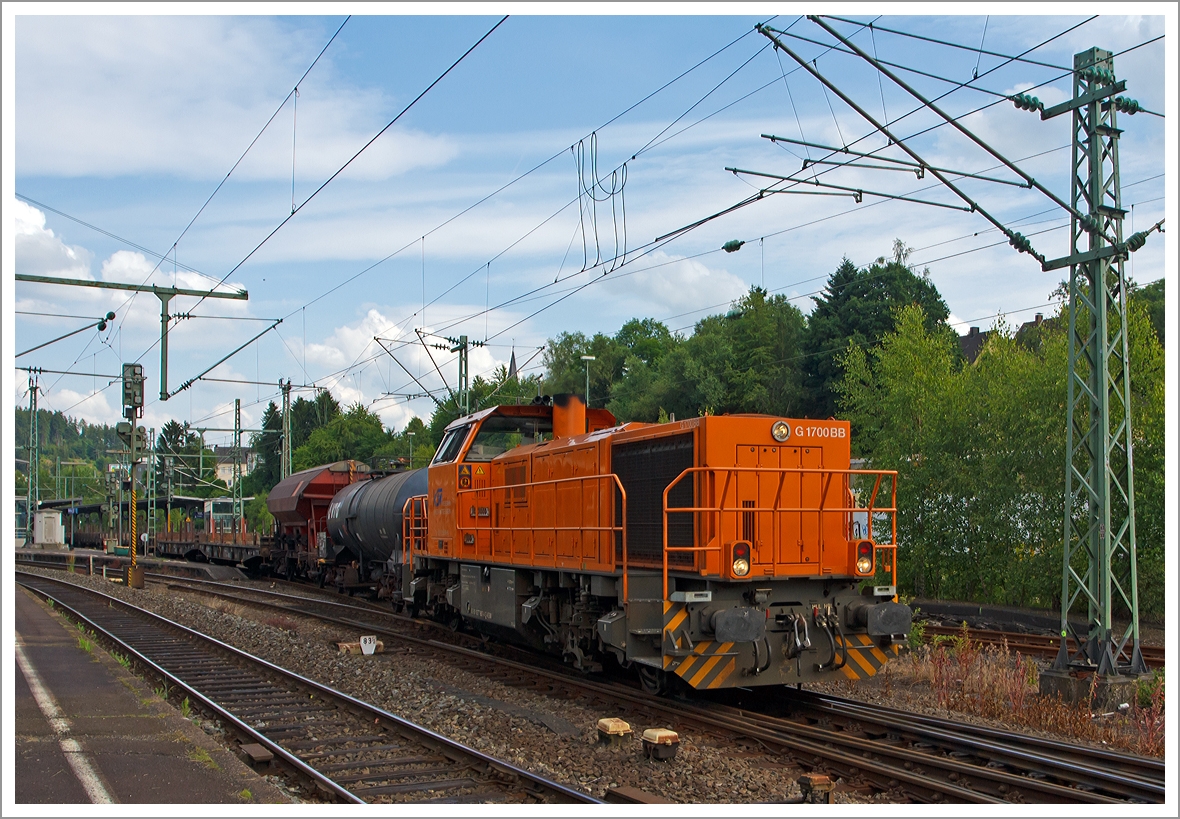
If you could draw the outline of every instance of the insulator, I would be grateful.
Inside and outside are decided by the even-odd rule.
[[[1095,82],[1103,82],[1109,84],[1115,82],[1115,75],[1111,70],[1098,66],[1091,66],[1081,72],[1080,76],[1085,79]]]
[[[1083,214],[1079,217],[1078,221],[1083,230],[1092,233],[1098,232],[1100,229],[1100,221],[1092,215],[1087,214]]]
[[[1020,252],[1029,252],[1032,248],[1031,242],[1019,232],[1012,232],[1009,236],[1009,241],[1012,246]]]
[[[722,247],[723,250],[728,253],[733,253],[740,249],[745,243],[744,241],[734,240],[729,240]]]
[[[1132,235],[1126,240],[1125,245],[1130,252],[1134,252],[1143,247],[1147,241],[1148,232],[1142,231]]]
[[[1013,96],[1012,101],[1017,108],[1030,111],[1039,110],[1043,110],[1044,105],[1037,97],[1021,93]]]
[[[1137,100],[1130,98],[1119,96],[1113,100],[1114,106],[1118,111],[1129,115],[1133,115],[1139,111],[1143,110]]]

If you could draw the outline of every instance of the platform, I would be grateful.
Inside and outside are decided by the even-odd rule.
[[[155,694],[147,683],[133,675],[97,645],[88,652],[79,644],[79,631],[37,597],[18,587],[15,596],[17,662],[15,672],[15,803],[20,804],[70,804],[104,802],[131,804],[231,804],[288,803],[289,799],[236,756]]]

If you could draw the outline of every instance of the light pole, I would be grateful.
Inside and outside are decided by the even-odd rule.
[[[409,468],[412,469],[413,450],[412,438],[416,433],[412,431],[406,431],[407,438],[409,445]]]
[[[591,355],[584,355],[580,358],[585,362],[586,372],[586,378],[585,401],[587,408],[590,406],[589,398],[589,362],[596,360],[596,357]]]

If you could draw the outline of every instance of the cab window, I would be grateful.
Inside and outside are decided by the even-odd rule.
[[[464,461],[473,462],[486,462],[511,449],[521,445],[541,443],[552,439],[552,422],[550,418],[534,418],[491,416],[483,420]]]
[[[456,459],[471,428],[471,424],[452,430],[446,433],[430,465],[450,463]]]

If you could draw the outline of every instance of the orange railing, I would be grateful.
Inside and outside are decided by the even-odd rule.
[[[816,514],[818,523],[819,543],[821,551],[825,543],[824,516],[838,515],[845,541],[852,539],[852,516],[858,512],[866,515],[865,539],[873,541],[876,551],[888,553],[892,583],[896,586],[896,502],[897,472],[892,470],[738,467],[692,467],[685,470],[664,489],[663,496],[663,598],[668,599],[668,552],[687,553],[717,553],[719,574],[724,569],[723,546],[720,540],[724,515],[733,515],[733,529],[736,533],[741,514],[774,512],[772,542],[780,542],[781,513]],[[735,476],[743,473],[761,475],[779,475],[777,488],[772,506],[724,506]],[[669,544],[669,514],[690,514],[707,516],[710,524],[705,530],[708,541],[705,545],[675,546]],[[807,475],[819,476],[822,489],[818,505],[794,507],[782,505],[784,487],[788,475]],[[840,487],[848,489],[847,500],[843,505],[827,505],[834,476],[876,475],[867,505],[858,507],[855,494],[841,480]],[[718,500],[709,506],[668,507],[669,492],[688,476],[700,474],[702,479],[698,488],[705,497]],[[891,533],[889,542],[881,545],[873,538],[873,517],[878,514],[890,515]],[[885,477],[891,477],[890,506],[877,506],[876,501]],[[734,502],[741,501],[736,490],[732,493]],[[724,476],[718,493],[719,474]],[[705,573],[694,559],[694,567]],[[845,493],[836,491],[835,498]]]
[[[458,508],[463,508],[462,496],[486,493],[491,496],[489,507],[499,500],[503,509],[528,509],[528,525],[518,526],[491,525],[480,527],[456,527],[460,537],[467,533],[488,532],[529,532],[528,565],[541,565],[535,547],[535,532],[552,532],[556,543],[557,532],[607,532],[620,535],[622,552],[623,602],[628,600],[627,546],[626,537],[627,494],[618,477],[613,472],[601,475],[581,476],[480,488],[458,490]],[[552,486],[556,495],[557,485],[577,483],[581,485],[601,481],[610,481],[618,491],[621,505],[620,524],[560,526],[556,523],[556,508],[552,525],[536,524],[536,505],[533,496],[534,491],[542,487]],[[599,506],[599,515],[610,512],[612,505],[604,503]],[[557,558],[556,549],[554,555],[542,557],[556,565]],[[597,490],[600,498],[609,497],[610,493]],[[612,536],[611,540],[612,566],[614,545]]]
[[[402,566],[410,566],[412,554],[425,554],[428,531],[428,525],[426,508],[427,494],[408,497],[403,506],[402,513],[403,532],[402,537]]]

